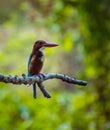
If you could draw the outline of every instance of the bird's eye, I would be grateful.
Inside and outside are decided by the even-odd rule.
[[[42,46],[44,43],[41,41],[39,41],[39,45]]]

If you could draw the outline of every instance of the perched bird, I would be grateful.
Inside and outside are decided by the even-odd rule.
[[[29,58],[28,63],[28,76],[30,77],[31,76],[40,74],[40,72],[43,66],[44,61],[45,49],[47,47],[54,47],[59,45],[53,43],[49,43],[42,40],[39,40],[35,42],[33,47],[32,52]],[[36,85],[34,82],[33,87],[33,97],[36,98]]]

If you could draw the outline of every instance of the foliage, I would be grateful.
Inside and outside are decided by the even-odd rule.
[[[4,118],[0,118],[0,129],[9,129],[7,128],[14,129],[33,129],[31,130],[38,129],[53,129],[58,130],[60,129],[69,130],[81,128],[86,129],[88,130],[91,126],[90,120],[91,121],[93,121],[96,117],[96,116],[93,110],[91,112],[89,109],[90,104],[92,104],[94,100],[94,96],[90,94],[88,99],[88,93],[84,92],[79,92],[76,94],[65,92],[61,92],[62,94],[58,93],[60,94],[54,92],[53,96],[51,99],[47,99],[40,97],[36,98],[38,99],[36,100],[30,97],[31,96],[27,90],[27,97],[23,92],[19,91],[15,94],[15,92],[13,92],[13,89],[8,89],[6,92],[2,90],[0,90],[0,94],[1,104],[0,110],[1,116]],[[85,109],[85,106],[88,106],[88,109]],[[21,96],[18,96],[20,92]],[[85,101],[86,97],[88,100]],[[94,122],[93,124],[92,128],[93,126],[94,128]],[[79,101],[80,99],[80,103],[79,105]],[[85,113],[86,110],[86,115]]]

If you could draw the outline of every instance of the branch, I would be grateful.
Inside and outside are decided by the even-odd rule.
[[[13,76],[9,75],[6,75],[0,74],[0,82],[9,83],[16,84],[20,84],[18,85],[22,84],[26,84],[25,85],[29,84],[30,85],[34,83],[37,83],[38,86],[42,92],[45,97],[49,98],[51,97],[50,95],[45,88],[44,84],[43,83],[45,80],[54,79],[54,78],[59,79],[68,83],[79,85],[86,86],[87,84],[87,82],[82,80],[79,80],[75,78],[72,78],[64,74],[58,74],[51,73],[47,74],[43,74],[37,75],[30,77],[28,77],[24,74],[23,73],[21,77],[20,77],[17,75]]]

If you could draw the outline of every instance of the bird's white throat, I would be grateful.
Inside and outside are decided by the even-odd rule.
[[[38,50],[43,54],[41,58],[40,58],[43,63],[44,61],[44,57],[45,51],[45,47],[42,47]]]
[[[44,56],[45,52],[45,47],[42,47],[39,49],[40,53],[41,51]]]

